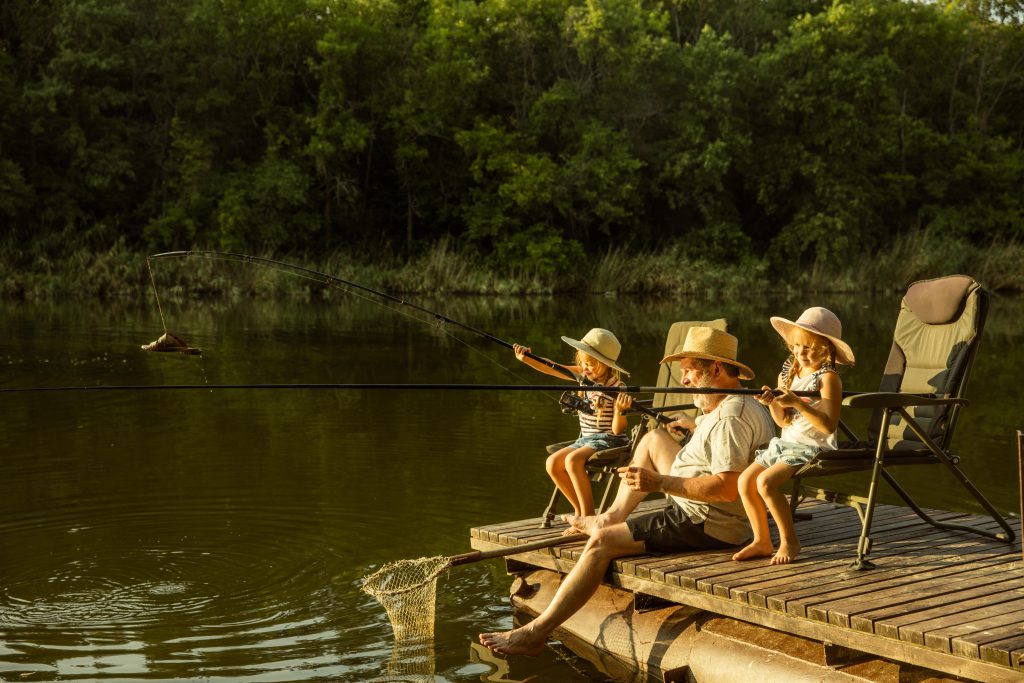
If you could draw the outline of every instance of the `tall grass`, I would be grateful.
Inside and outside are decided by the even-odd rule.
[[[859,255],[838,266],[817,262],[809,268],[775,268],[762,256],[746,256],[733,263],[710,262],[678,244],[656,250],[611,249],[570,272],[543,275],[527,267],[497,266],[471,250],[460,248],[451,240],[442,240],[415,257],[403,258],[386,244],[367,252],[336,252],[321,256],[261,254],[391,293],[425,295],[481,294],[496,295],[575,294],[639,295],[672,298],[687,297],[743,299],[770,290],[781,292],[874,292],[901,290],[912,281],[954,273],[969,274],[996,292],[1024,293],[1024,245],[1017,241],[977,245],[921,231],[896,238],[883,252]],[[44,299],[75,297],[102,298],[148,296],[152,289],[145,255],[118,243],[103,251],[80,249],[59,261],[10,249],[0,250],[0,295],[13,298]],[[337,296],[332,287],[271,268],[199,258],[155,260],[152,265],[160,296],[183,298],[304,298]]]

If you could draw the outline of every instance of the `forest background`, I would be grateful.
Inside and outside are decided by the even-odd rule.
[[[998,291],[1024,291],[1024,4],[1020,0],[928,2],[883,0],[202,0],[5,0],[0,9],[0,223],[0,293],[20,297],[130,294],[149,286],[145,254],[174,249],[217,249],[283,258],[396,292],[752,292],[765,287],[852,290],[898,288],[917,277],[967,271]],[[215,294],[240,288],[201,268],[173,283],[182,293]],[[253,280],[241,286],[251,294],[277,287]]]

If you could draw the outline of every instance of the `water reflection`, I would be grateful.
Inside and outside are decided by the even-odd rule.
[[[553,396],[515,392],[194,391],[127,393],[1,394],[5,419],[0,441],[6,467],[0,487],[0,678],[26,680],[78,679],[159,680],[385,680],[391,675],[443,680],[603,680],[605,675],[554,645],[540,660],[493,660],[471,644],[478,632],[508,629],[512,622],[502,564],[493,561],[450,569],[438,581],[435,648],[430,657],[407,658],[430,669],[398,671],[387,617],[378,604],[359,590],[363,576],[389,561],[467,551],[470,526],[540,515],[551,489],[543,469],[544,445],[573,436],[576,418],[560,414]],[[496,344],[397,315],[365,301],[337,298],[324,302],[163,302],[169,326],[205,352],[202,357],[144,354],[138,346],[158,336],[162,325],[151,302],[0,303],[5,334],[0,345],[0,386],[279,383],[536,383],[536,377]],[[653,384],[670,322],[726,316],[740,340],[740,355],[764,381],[772,382],[783,352],[768,324],[769,315],[797,316],[810,302],[635,301],[602,297],[586,301],[461,299],[422,303],[506,340],[528,343],[540,354],[568,361],[571,350],[558,340],[601,324],[623,340],[623,361],[639,384]],[[957,435],[969,475],[1002,511],[1017,510],[1015,378],[1023,372],[1019,301],[995,299],[969,394],[972,401]],[[860,364],[842,375],[847,388],[873,389],[888,352],[899,295],[866,301],[824,296],[813,301],[839,312]],[[930,505],[960,510],[967,504],[955,488],[909,473],[908,485]]]

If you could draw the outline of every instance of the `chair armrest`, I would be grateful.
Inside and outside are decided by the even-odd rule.
[[[928,396],[917,394],[907,394],[895,392],[873,392],[849,396],[843,401],[843,405],[856,408],[892,408],[933,405],[960,405],[965,406],[969,404],[969,400],[962,398],[948,398]]]
[[[553,454],[565,447],[571,445],[575,440],[570,440],[548,445],[546,448],[548,454]]]

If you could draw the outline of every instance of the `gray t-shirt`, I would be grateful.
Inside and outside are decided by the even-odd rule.
[[[755,449],[765,446],[775,434],[775,426],[768,411],[752,396],[729,395],[714,410],[696,418],[696,427],[690,439],[677,455],[670,472],[674,476],[688,478],[718,474],[722,472],[741,472],[752,462]],[[727,543],[740,544],[750,537],[751,531],[740,499],[730,503],[704,503],[677,496],[671,496],[695,525],[704,522],[705,533]]]

